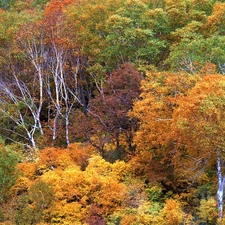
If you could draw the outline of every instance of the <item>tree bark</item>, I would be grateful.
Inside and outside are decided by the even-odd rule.
[[[222,174],[221,167],[221,160],[220,151],[219,149],[217,156],[217,170],[218,182],[217,199],[219,215],[219,218],[222,218],[223,216],[223,202],[224,188],[225,178]]]

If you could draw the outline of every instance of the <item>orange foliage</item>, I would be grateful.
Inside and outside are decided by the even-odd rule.
[[[72,48],[71,45],[69,38],[68,39],[69,36],[65,29],[66,28],[63,14],[63,10],[70,5],[75,2],[77,2],[74,0],[52,0],[46,7],[44,12],[44,16],[41,22],[41,23],[44,28],[45,32],[47,36],[46,41],[47,43],[51,42],[50,43],[54,42],[58,46],[62,47],[63,46],[66,50],[70,45],[70,49]]]
[[[196,156],[199,152],[209,154],[216,148],[224,149],[223,143],[220,139],[224,137],[224,127],[225,129],[224,118],[225,118],[224,111],[225,107],[224,102],[225,78],[221,75],[207,75],[189,92],[187,96],[185,96],[178,98],[177,103],[179,106],[175,111],[173,117],[174,124],[172,127],[172,135],[177,138],[178,143],[181,145],[185,143],[187,148]]]
[[[134,105],[133,110],[129,116],[137,118],[140,122],[140,127],[136,134],[135,142],[139,150],[148,150],[152,148],[157,147],[165,143],[168,139],[168,134],[171,129],[172,115],[173,111],[176,106],[174,99],[175,96],[184,94],[195,85],[195,84],[200,78],[196,75],[197,76],[192,76],[185,73],[180,73],[155,72],[147,74],[146,79],[142,83],[142,89],[141,100],[137,101]]]
[[[76,1],[74,0],[51,0],[45,9],[44,14],[46,16],[53,15],[55,13],[62,13],[62,10],[66,7]]]
[[[67,150],[57,148],[53,148],[47,148],[43,150],[40,154],[38,164],[39,165],[43,167],[44,165],[46,168],[47,169],[53,169],[59,167],[64,168],[73,163],[73,162],[69,155],[69,151]]]
[[[210,62],[206,62],[205,66],[201,68],[200,73],[201,74],[203,75],[208,74],[208,75],[211,74],[216,74],[216,65]]]
[[[129,115],[138,119],[139,123],[139,127],[135,135],[134,140],[137,147],[136,156],[130,161],[134,174],[143,176],[148,179],[148,181],[163,180],[170,186],[172,181],[165,181],[165,178],[172,167],[174,159],[174,138],[171,134],[171,129],[173,118],[172,118],[174,110],[177,106],[176,100],[177,96],[186,94],[196,83],[197,81],[201,79],[200,76],[194,76],[184,73],[152,72],[153,73],[148,73],[146,78],[142,83],[142,87],[141,99],[135,102],[132,110]]]
[[[124,215],[121,222],[121,225],[129,225],[134,224],[137,220],[135,216],[136,215],[130,214],[126,214],[128,215]]]
[[[213,8],[213,12],[211,16],[208,17],[208,21],[207,22],[204,26],[204,29],[202,30],[205,30],[211,34],[217,32],[220,27],[223,26],[224,22],[225,10],[225,3],[216,3]]]
[[[47,170],[58,168],[64,169],[69,166],[74,164],[74,163],[78,166],[83,170],[85,169],[88,164],[88,161],[91,156],[94,152],[94,148],[90,145],[81,144],[77,143],[73,143],[66,149],[55,148],[53,147],[47,148],[41,151],[39,155],[39,160],[37,164],[38,168],[39,166],[39,171],[43,169],[49,171]]]
[[[94,147],[88,144],[85,144],[73,143],[68,146],[69,154],[71,158],[76,165],[80,166],[81,169],[84,170],[88,164],[89,159],[91,156],[95,151]]]
[[[36,175],[36,171],[37,167],[35,163],[29,162],[22,162],[24,163],[19,163],[17,166],[20,171],[21,171],[22,175],[23,176],[28,178],[32,180],[35,179]]]

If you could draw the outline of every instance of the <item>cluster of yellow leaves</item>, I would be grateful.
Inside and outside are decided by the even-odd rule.
[[[39,155],[39,160],[35,163],[20,163],[18,166],[22,174],[14,188],[15,192],[19,196],[28,191],[28,194],[31,189],[37,182],[41,182],[51,187],[54,194],[54,200],[52,204],[43,209],[43,221],[50,221],[52,225],[58,223],[63,224],[85,224],[89,217],[96,216],[102,219],[117,210],[120,210],[124,207],[125,201],[128,196],[128,190],[126,185],[124,182],[130,165],[122,161],[113,163],[107,162],[99,156],[93,154],[92,147],[79,144],[71,144],[68,149],[46,148]],[[34,203],[28,207],[33,208]]]
[[[170,199],[163,203],[158,203],[161,193],[161,188],[157,186],[152,187],[148,198],[144,185],[141,180],[134,179],[130,173],[134,164],[121,161],[117,161],[113,163],[108,162],[94,152],[91,147],[76,143],[71,145],[67,149],[47,148],[39,152],[39,160],[33,163],[25,162],[19,164],[18,167],[21,171],[21,175],[13,189],[19,205],[17,207],[17,224],[23,222],[29,224],[31,220],[27,220],[28,217],[32,218],[38,224],[78,224],[76,225],[95,224],[114,224],[119,220],[121,225],[158,224],[178,224],[185,220],[186,215],[183,211],[178,201]],[[87,160],[85,167],[81,162]]]

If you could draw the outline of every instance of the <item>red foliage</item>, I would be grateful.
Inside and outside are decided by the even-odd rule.
[[[128,145],[129,150],[133,150],[132,142],[133,138],[132,133],[136,128],[137,124],[135,120],[130,120],[127,114],[131,109],[133,105],[133,101],[139,96],[140,92],[140,83],[142,78],[142,74],[135,69],[132,64],[128,63],[122,65],[121,68],[115,71],[110,75],[108,77],[105,83],[103,93],[98,93],[95,97],[91,102],[91,115],[87,117],[83,117],[84,122],[79,121],[82,126],[80,126],[81,133],[83,133],[85,137],[91,139],[92,135],[96,136],[94,145],[100,149],[98,150],[104,151],[104,145],[110,141],[114,143],[115,147],[118,151],[121,147],[120,139],[122,135],[125,140],[127,147]]]
[[[101,214],[102,214],[100,206],[96,205],[95,205],[91,206],[90,212],[91,214],[89,217],[85,222],[90,225],[106,225],[106,222],[102,219]]]

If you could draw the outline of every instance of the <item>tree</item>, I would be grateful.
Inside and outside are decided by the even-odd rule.
[[[115,2],[106,1],[103,5],[101,1],[92,3],[88,3],[69,9],[66,14],[69,21],[76,21],[76,23],[71,24],[76,32],[75,39],[82,47],[82,53],[89,58],[88,59],[90,67],[94,67],[98,65],[107,72],[111,72],[117,68],[122,64],[129,62],[139,65],[143,63],[149,65],[156,65],[162,56],[161,54],[167,47],[166,41],[158,38],[157,34],[150,25],[149,21],[151,18],[148,13],[152,4],[142,0],[133,0],[121,1],[119,0]],[[161,17],[165,19],[165,14]]]
[[[215,160],[217,165],[217,176],[218,180],[217,199],[219,215],[221,219],[223,215],[223,200],[225,179],[223,166],[224,164],[224,156],[223,152],[225,147],[224,145],[225,125],[224,121],[225,117],[224,111],[225,109],[225,98],[224,94],[225,86],[225,78],[221,75],[207,75],[200,81],[199,81],[193,89],[189,91],[187,96],[182,96],[175,102],[179,106],[174,110],[173,117],[173,124],[171,128],[173,137],[174,137],[180,150],[184,149],[188,150],[184,152],[195,159],[198,167],[204,169],[211,160]]]
[[[10,138],[10,134],[11,134],[24,139],[23,141],[29,145],[34,149],[36,148],[35,136],[38,129],[42,135],[42,127],[39,127],[40,123],[40,117],[39,110],[36,105],[34,99],[31,94],[31,93],[26,84],[15,76],[13,80],[5,82],[1,79],[0,86],[0,92],[1,98],[0,102],[1,106],[0,110],[2,117],[6,119],[11,121],[12,125],[11,129],[7,127],[1,127],[1,130],[3,130],[3,135],[7,138],[12,141],[17,141],[13,138]]]
[[[2,47],[0,52],[1,58],[0,62],[2,66],[1,75],[1,83],[0,87],[1,95],[1,109],[2,117],[1,134],[11,141],[17,141],[21,142],[21,137],[25,143],[31,145],[34,149],[36,146],[36,142],[34,137],[37,133],[37,129],[42,134],[43,132],[40,120],[40,114],[42,106],[42,102],[41,100],[43,97],[41,84],[43,83],[40,71],[36,66],[37,72],[33,78],[39,80],[40,85],[36,85],[40,88],[40,95],[36,94],[32,81],[31,76],[25,76],[30,70],[26,63],[23,52],[19,49],[18,42],[20,35],[18,32],[23,26],[23,24],[29,21],[36,21],[39,17],[39,13],[28,13],[24,15],[13,10],[12,12],[5,12],[1,14],[2,25],[1,36]],[[39,49],[35,48],[34,43],[30,42],[29,41],[28,56],[37,67]],[[36,102],[36,96],[40,101]],[[26,34],[29,33],[29,29],[28,29]],[[11,110],[7,110],[10,108],[11,106]]]
[[[112,145],[118,153],[126,146],[129,151],[134,151],[133,138],[133,131],[136,129],[137,125],[136,121],[128,118],[127,114],[133,105],[133,101],[139,96],[140,90],[140,82],[142,78],[142,74],[135,69],[130,63],[127,63],[123,65],[122,64],[121,68],[115,71],[110,75],[108,77],[103,88],[102,92],[96,94],[94,98],[92,99],[88,117],[84,118],[88,122],[87,127],[84,127],[83,133],[86,137],[88,141],[98,148],[103,155],[105,154],[105,144],[112,143]]]
[[[107,162],[99,156],[92,156],[89,160],[87,167],[82,171],[80,167],[76,163],[73,158],[73,154],[76,154],[76,149],[65,149],[47,148],[41,153],[36,172],[42,172],[40,179],[41,183],[50,184],[53,189],[54,195],[54,203],[50,206],[49,211],[39,211],[44,213],[43,222],[45,217],[49,219],[52,223],[56,222],[73,224],[88,223],[92,223],[95,221],[105,221],[108,215],[110,215],[117,210],[123,209],[127,195],[127,188],[125,183],[123,182],[126,178],[129,165],[122,161],[113,163],[114,164]],[[33,200],[32,206],[41,206],[49,202],[49,192],[43,192],[46,201],[38,198],[39,194],[34,192],[32,194],[32,190],[38,190],[30,187],[29,192]],[[27,211],[25,207],[24,212]],[[34,207],[30,209],[36,209]]]
[[[187,6],[186,1],[181,0],[175,1],[177,0],[166,0],[165,3],[165,9],[167,13],[168,19],[170,26],[171,27],[173,31],[177,28],[183,27],[187,22],[188,21]]]
[[[69,145],[71,141],[70,128],[71,114],[75,108],[82,108],[83,112],[86,113],[91,95],[92,95],[92,84],[87,76],[87,61],[85,56],[81,52],[81,47],[71,31],[69,21],[64,21],[65,18],[62,11],[69,5],[73,3],[79,5],[79,2],[69,1],[51,1],[45,10],[45,16],[42,21],[42,24],[44,28],[46,44],[47,52],[45,61],[48,73],[47,72],[45,81],[46,87],[47,97],[49,100],[49,109],[52,111],[49,125],[53,131],[52,141],[53,145],[57,138],[60,139],[58,126],[61,118],[65,123],[62,129],[65,129],[65,135],[66,145]],[[54,122],[51,124],[51,119]]]
[[[208,62],[214,63],[217,67],[217,72],[224,74],[225,72],[224,53],[225,55],[224,48],[224,37],[221,35],[212,35],[211,37],[205,38],[198,30],[202,28],[203,24],[198,22],[194,22],[183,28],[178,30],[173,34],[175,37],[180,39],[178,43],[173,44],[170,48],[171,51],[169,56],[166,61],[166,63],[170,64],[171,68],[178,70],[186,71],[189,73],[195,74],[199,72],[204,66]],[[193,31],[196,30],[196,32]]]
[[[18,207],[15,211],[14,214],[15,224],[36,224],[42,221],[44,216],[45,216],[45,211],[47,211],[50,207],[53,201],[54,197],[54,193],[50,185],[47,184],[41,181],[36,181],[29,189],[28,193],[18,197]]]
[[[48,134],[46,140],[49,139],[49,129],[52,133],[52,144],[55,144],[56,140],[60,140],[64,144],[69,145],[70,141],[70,117],[71,113],[75,107],[81,107],[85,112],[90,94],[90,88],[84,73],[81,68],[84,67],[83,60],[76,45],[69,40],[67,31],[64,25],[62,17],[62,8],[65,6],[58,1],[52,1],[45,10],[45,17],[40,20],[36,21],[31,20],[21,26],[17,36],[14,48],[16,52],[10,56],[10,68],[6,68],[7,77],[2,84],[2,95],[7,97],[4,103],[19,102],[23,103],[24,109],[28,109],[29,113],[24,114],[17,111],[19,115],[14,112],[14,119],[13,123],[15,123],[17,117],[23,118],[22,122],[18,121],[17,126],[22,123],[27,135],[21,135],[26,139],[28,138],[34,148],[38,145],[37,140],[37,136],[43,138],[43,133]],[[65,130],[64,135],[58,136],[60,128]],[[10,83],[14,85],[14,90],[9,88]],[[66,2],[67,5],[72,2]],[[41,135],[38,135],[37,129]]]
[[[225,3],[217,2],[219,3],[214,4],[213,7],[212,15],[209,16],[204,28],[208,35],[218,33],[216,34],[223,35],[224,35],[225,29],[224,25],[225,11]]]
[[[169,131],[171,126],[172,118],[173,111],[176,106],[173,101],[175,96],[180,94],[184,94],[195,85],[199,78],[199,76],[193,76],[189,74],[185,73],[179,73],[159,72],[153,71],[146,74],[146,78],[142,81],[141,85],[141,89],[140,100],[135,101],[133,109],[129,114],[132,118],[138,119],[140,125],[135,135],[135,143],[140,151],[159,147]]]
[[[199,76],[195,76],[185,73],[170,73],[165,71],[161,72],[153,71],[146,74],[146,78],[142,81],[140,98],[136,101],[134,103],[133,109],[129,112],[129,116],[136,119],[138,122],[138,128],[134,135],[134,143],[136,147],[135,157],[132,158],[131,162],[133,166],[133,172],[137,175],[144,177],[149,182],[156,180],[169,180],[168,182],[176,188],[173,183],[174,179],[174,161],[173,159],[174,141],[168,140],[168,135],[171,131],[172,118],[173,112],[177,105],[174,101],[176,95],[182,94],[186,94],[188,90],[192,88],[200,78]]]

